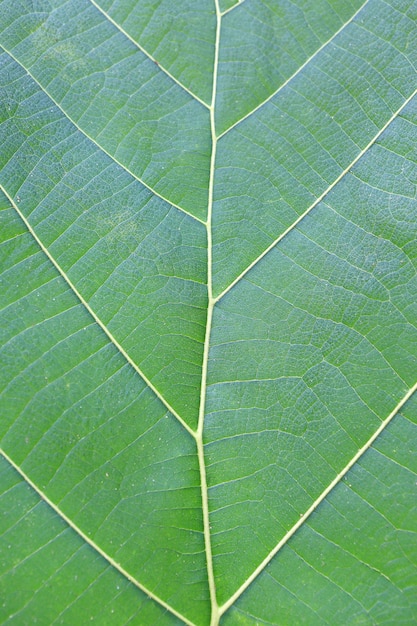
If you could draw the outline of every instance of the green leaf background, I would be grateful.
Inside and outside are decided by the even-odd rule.
[[[413,624],[417,622],[416,390],[417,386],[417,127],[416,123],[417,3],[411,0],[46,0],[1,0],[0,75],[0,342],[1,346],[0,401],[1,465],[0,622],[10,624],[194,625],[199,626]]]

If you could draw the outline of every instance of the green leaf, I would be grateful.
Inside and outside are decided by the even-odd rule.
[[[417,526],[415,441],[417,424],[417,80],[416,0],[239,0],[160,0],[153,2],[94,0],[2,0],[0,75],[0,423],[1,448],[0,622],[14,624],[105,624],[214,626],[320,624],[411,624],[417,622]]]

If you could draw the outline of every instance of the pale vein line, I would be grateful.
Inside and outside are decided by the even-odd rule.
[[[217,87],[217,76],[221,26],[221,15],[219,5],[219,0],[215,0],[216,14],[216,29],[215,52],[213,71],[213,77],[212,98],[210,108],[210,122],[212,146],[210,165],[209,186],[207,221],[207,263],[208,271],[207,275],[208,301],[205,339],[204,344],[198,425],[196,436],[201,485],[204,536],[211,607],[211,617],[210,626],[217,626],[220,618],[216,592],[211,541],[211,534],[209,514],[208,489],[204,453],[203,432],[204,426],[208,365],[213,312],[215,304],[212,288],[212,217],[216,153],[217,143],[215,121],[215,107]]]
[[[243,4],[245,0],[238,0],[235,4],[227,9],[221,13],[221,17],[222,17],[228,13],[229,13],[235,9]]]
[[[384,430],[405,404],[417,390],[417,382],[409,390],[385,420],[368,440],[358,451],[345,467],[341,471],[294,525],[284,536],[267,556],[247,579],[231,597],[219,609],[220,615],[224,614],[242,594],[264,569],[278,552],[305,522],[318,506],[340,482],[341,480],[371,446],[377,438]]]
[[[195,438],[195,433],[190,427],[167,401],[119,343],[77,289],[65,272],[39,238],[29,222],[20,210],[15,202],[1,184],[0,189],[5,195],[42,251],[54,266],[76,296],[98,325],[117,349],[164,405],[170,412],[181,424],[185,429],[189,433]]]
[[[135,174],[125,165],[117,160],[115,156],[108,152],[94,139],[90,136],[71,118],[65,110],[52,96],[48,91],[24,65],[7,49],[2,44],[0,47],[23,69],[61,112],[70,123],[83,135],[96,146],[99,150],[105,154],[115,163],[142,185],[158,197],[168,204],[177,209],[191,218],[205,225],[205,221],[190,213],[185,209],[166,198],[145,182]]]
[[[122,27],[122,26],[112,19],[108,13],[97,4],[95,0],[89,0],[92,5],[119,31],[140,50],[143,54],[157,65],[160,70],[164,73],[175,83],[186,92],[194,99],[196,100],[206,108],[209,109],[209,105],[195,94],[175,77],[144,48],[126,31]]]
[[[325,42],[315,51],[313,55],[306,60],[303,64],[270,95],[251,111],[235,122],[222,133],[218,136],[218,140],[239,124],[252,115],[266,104],[292,81],[297,76],[304,70],[306,66],[310,64],[317,55],[325,48],[352,22],[369,2],[369,0],[365,0],[364,4]]]
[[[87,535],[55,504],[49,499],[46,495],[29,477],[0,447],[0,453],[4,458],[19,474],[30,487],[39,495],[41,499],[45,501],[66,523],[70,527],[87,543],[98,553],[115,569],[150,598],[156,602],[189,626],[194,626],[194,624],[147,588],[138,581],[110,556],[103,550]]]
[[[339,175],[317,199],[282,233],[244,270],[230,283],[228,287],[215,298],[216,303],[227,293],[265,256],[289,233],[312,211],[349,172],[377,140],[388,127],[398,116],[407,105],[414,97],[417,93],[417,88],[405,101],[401,106],[390,118],[365,147],[358,154],[355,158]]]
[[[310,527],[310,529],[314,535],[319,537],[321,540],[325,541],[336,549],[351,557],[367,569],[372,571],[383,577],[392,584],[396,585],[391,578],[380,569],[373,565],[367,562],[363,558],[359,558],[357,554],[347,548],[337,544],[335,540],[327,538],[324,533]],[[388,520],[386,516],[376,509],[374,509],[385,521],[391,528],[395,529],[395,526]],[[362,496],[356,492],[353,492],[360,497],[361,497],[362,501],[370,507],[373,508],[371,503]],[[345,589],[344,591],[353,598],[353,594]],[[309,566],[314,568],[314,566],[310,560],[307,562]],[[329,505],[337,512],[337,510],[333,503]],[[330,578],[325,574],[325,579],[330,580]],[[299,556],[301,556],[298,551],[294,550]],[[361,602],[358,598],[357,601]],[[323,571],[321,575],[324,575]]]

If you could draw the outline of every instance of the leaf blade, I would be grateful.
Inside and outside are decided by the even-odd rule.
[[[0,423],[7,457],[41,496],[115,567],[153,597],[144,610],[154,611],[153,601],[168,609],[167,623],[208,624],[329,620],[319,598],[336,599],[340,624],[349,612],[358,620],[386,620],[387,610],[368,608],[388,596],[398,617],[414,615],[415,607],[406,587],[415,579],[415,561],[401,561],[395,585],[375,552],[362,568],[360,550],[348,559],[342,539],[335,560],[361,577],[362,593],[321,565],[302,571],[310,586],[299,586],[299,561],[315,563],[310,547],[315,521],[328,512],[342,486],[332,490],[345,471],[359,472],[378,431],[386,430],[399,405],[414,392],[416,375],[415,242],[415,43],[412,29],[415,1],[348,3],[322,3],[215,2],[215,8],[194,3],[118,4],[58,1],[36,12],[28,5],[4,1],[6,19],[1,38],[7,51],[0,59],[3,94],[0,122],[4,152],[0,159],[0,182],[8,196],[0,199],[5,221],[0,279],[3,283],[2,408],[6,409]],[[226,55],[239,66],[246,43],[255,69],[252,82],[228,70]],[[333,525],[328,523],[313,551],[323,550],[332,564]],[[381,520],[352,498],[352,507],[377,530]],[[277,33],[292,41],[291,56],[282,59]],[[126,618],[140,625],[158,616],[147,612]],[[284,589],[281,566],[288,568],[287,587],[298,595],[295,603]],[[169,35],[164,29],[165,11],[178,17]],[[188,33],[177,49],[169,48],[179,31]],[[254,596],[267,590],[273,595],[260,605]],[[255,93],[241,99],[244,84],[253,84]],[[344,527],[335,516],[334,525],[343,540]],[[368,490],[376,487],[369,471],[365,480]],[[102,587],[88,599],[92,603],[105,592]],[[263,55],[252,54],[257,40]],[[285,24],[271,15],[283,12]],[[202,43],[201,74],[197,55]],[[295,560],[287,556],[298,545]]]

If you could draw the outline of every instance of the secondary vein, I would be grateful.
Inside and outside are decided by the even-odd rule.
[[[365,0],[362,6],[325,42],[290,76],[271,94],[256,107],[234,123],[217,137],[219,139],[224,136],[230,131],[261,108],[280,92],[283,89],[303,70],[304,70],[306,66],[310,64],[313,59],[337,37],[359,14],[370,0]]]
[[[399,109],[398,108],[384,125],[352,161],[314,202],[283,232],[248,266],[215,298],[215,303],[221,299],[255,266],[288,234],[310,213],[351,170],[366,153],[388,127],[398,116],[407,105],[414,97],[417,93],[417,88],[411,94],[403,103]]]
[[[340,482],[347,473],[371,446],[405,404],[417,390],[417,381],[409,390],[391,412],[374,433],[352,458],[349,462],[338,474],[328,486],[293,526],[276,545],[234,594],[219,609],[219,614],[223,615],[236,601],[250,585],[261,573],[279,551],[306,521],[319,505]]]
[[[140,583],[110,556],[103,550],[70,519],[60,508],[51,501],[48,497],[8,455],[5,451],[0,448],[0,454],[18,473],[23,479],[40,497],[43,500],[60,516],[66,523],[70,527],[87,543],[97,552],[115,569],[120,573],[134,585],[156,602],[178,618],[182,620],[188,626],[195,626],[194,624],[147,588]]]
[[[97,315],[75,286],[66,273],[61,267],[38,236],[29,222],[20,210],[17,205],[4,187],[0,184],[0,189],[8,199],[11,204],[42,251],[53,265],[94,320],[103,331],[112,343],[144,381],[174,417],[178,420],[188,433],[195,437],[195,433],[191,428],[176,411],[147,377],[115,338],[104,323]]]
[[[146,56],[152,61],[157,64],[159,69],[164,73],[177,85],[206,108],[209,109],[209,105],[188,88],[176,78],[143,47],[126,31],[114,20],[112,19],[110,15],[95,2],[95,0],[90,0],[91,4],[118,30]]]
[[[128,167],[116,159],[115,156],[106,151],[97,141],[90,136],[69,116],[65,110],[42,85],[36,78],[13,54],[1,44],[0,48],[14,60],[31,78],[48,97],[51,101],[61,112],[70,123],[83,135],[96,146],[99,150],[105,154],[115,163],[146,188],[154,195],[183,213],[187,215],[196,221],[205,224],[205,222],[201,219],[192,214],[180,206],[167,199],[130,170]]]

